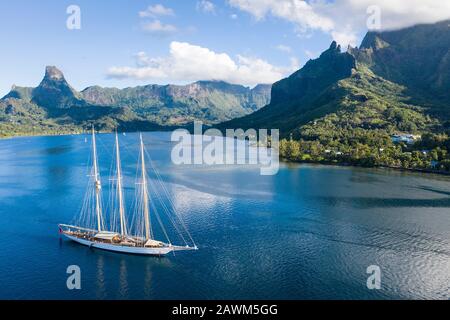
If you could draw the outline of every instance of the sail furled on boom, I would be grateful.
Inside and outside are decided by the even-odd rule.
[[[182,217],[176,213],[176,209],[166,185],[155,166],[145,145],[143,135],[139,135],[138,144],[134,143],[130,145],[120,144],[119,135],[115,133],[112,149],[100,139],[96,139],[95,132],[92,132],[92,141],[88,188],[83,203],[82,213],[76,224],[102,233],[117,234],[122,238],[143,243],[155,243],[164,238],[171,247],[173,242],[183,244],[187,248],[197,248],[193,239]],[[108,206],[102,207],[102,186],[100,174],[100,168],[97,155],[97,142],[111,157],[111,163],[109,183],[105,185],[104,192],[109,195]],[[124,180],[121,155],[121,151],[126,151],[125,157],[135,159],[136,165],[134,191],[134,197],[130,194],[128,181]],[[131,200],[132,204],[127,206],[127,200]],[[109,137],[106,141],[111,141]]]

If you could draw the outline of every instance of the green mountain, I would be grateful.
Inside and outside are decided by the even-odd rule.
[[[426,101],[430,99],[436,102],[440,100],[444,105],[448,105],[448,100],[450,96],[450,35],[449,28],[450,20],[431,25],[421,25],[403,30],[379,33],[368,33],[362,43],[360,50],[352,51],[358,60],[369,65],[375,73],[386,79],[403,85],[410,89],[408,93],[415,98],[424,97],[418,101]]]
[[[284,134],[289,133],[297,127],[299,123],[307,122],[310,119],[316,118],[321,114],[326,114],[331,110],[328,104],[342,94],[336,85],[339,80],[345,79],[351,76],[353,71],[356,67],[356,63],[354,57],[347,53],[341,53],[341,49],[334,41],[328,49],[317,60],[311,60],[301,69],[289,77],[278,82],[273,85],[271,103],[257,112],[243,118],[232,120],[218,127],[270,128],[280,128]]]
[[[128,107],[138,115],[160,124],[176,125],[189,123],[195,120],[201,120],[208,124],[220,122],[242,116],[257,110],[270,102],[271,85],[259,85],[252,89],[242,86],[219,81],[200,81],[186,86],[166,85],[167,86],[151,85],[123,89],[94,87],[89,87],[81,92],[84,99],[90,103],[102,105],[111,105],[121,107]]]
[[[339,162],[367,165],[381,165],[427,169],[444,164],[450,167],[450,141],[448,137],[450,126],[450,44],[449,20],[434,24],[420,25],[400,30],[384,32],[369,32],[359,48],[350,48],[344,53],[335,42],[317,59],[308,61],[302,69],[273,85],[271,103],[250,115],[219,124],[217,128],[280,128],[282,137],[294,139],[291,144],[288,139],[282,143],[281,154],[287,158],[298,161]],[[408,134],[423,137],[412,146],[402,146],[393,142],[393,134]],[[438,155],[430,156],[429,149],[437,149]]]
[[[39,86],[33,89],[31,93],[31,101],[37,105],[49,109],[68,109],[74,107],[84,107],[88,104],[82,99],[81,95],[68,84],[62,72],[53,66],[48,66],[46,69],[45,75]]]
[[[125,89],[90,87],[79,93],[69,85],[62,72],[55,67],[49,66],[41,83],[35,88],[13,86],[10,92],[0,100],[0,136],[8,136],[26,134],[47,134],[66,133],[82,131],[94,124],[100,130],[110,131],[118,127],[122,130],[162,130],[178,126],[184,126],[195,120],[200,120],[207,124],[212,124],[248,114],[269,103],[271,85],[259,85],[252,89],[243,86],[213,81],[201,81],[185,86],[169,85],[165,86],[151,85]]]

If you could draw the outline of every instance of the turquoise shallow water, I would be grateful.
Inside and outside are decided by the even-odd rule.
[[[166,133],[149,133],[144,135],[148,150],[156,164],[180,214],[184,216],[189,229],[201,249],[197,252],[181,253],[165,258],[129,256],[94,250],[60,239],[57,224],[71,221],[80,209],[86,186],[86,165],[89,148],[84,136],[20,138],[0,141],[0,233],[3,241],[0,253],[0,298],[7,299],[298,299],[386,299],[430,298],[446,299],[450,297],[450,177],[382,170],[283,164],[277,176],[261,176],[258,168],[243,166],[221,167],[177,167],[170,162],[170,135]],[[120,137],[124,144],[123,159],[125,178],[131,181],[135,176],[137,134]],[[111,135],[100,135],[98,139],[104,176],[108,176],[113,142]],[[82,290],[69,291],[66,287],[66,267],[74,264],[79,265],[82,273]],[[366,288],[366,267],[377,264],[382,270],[382,289],[373,291]],[[134,194],[131,187],[125,191],[128,199]]]

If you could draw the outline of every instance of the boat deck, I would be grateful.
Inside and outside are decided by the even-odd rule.
[[[170,245],[166,245],[152,246],[145,245],[146,242],[144,241],[132,238],[128,238],[125,240],[118,242],[114,242],[110,240],[97,238],[89,232],[71,231],[63,231],[62,234],[63,234],[83,240],[95,243],[99,243],[127,247],[132,247],[151,248],[155,248],[170,247]]]

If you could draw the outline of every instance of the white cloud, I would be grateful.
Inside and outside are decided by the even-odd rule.
[[[136,61],[136,65],[139,67],[144,67],[150,65],[152,62],[150,58],[149,58],[145,52],[141,51],[142,52],[138,52],[135,56]]]
[[[292,51],[291,47],[284,45],[281,44],[277,46],[276,49],[278,49],[280,51],[287,53],[291,53]]]
[[[160,4],[157,4],[153,6],[149,6],[146,10],[142,11],[139,12],[139,16],[143,18],[148,17],[154,18],[160,16],[173,16],[175,15],[174,11],[170,8],[167,8]]]
[[[358,38],[354,31],[349,27],[348,27],[344,29],[340,29],[340,31],[333,30],[331,33],[332,38],[338,43],[346,47],[350,44],[353,48],[354,47],[358,45]]]
[[[300,33],[317,30],[328,33],[343,46],[357,44],[358,35],[366,31],[368,15],[367,10],[370,6],[378,6],[381,11],[381,30],[388,30],[406,27],[421,23],[433,23],[441,20],[450,19],[450,1],[446,0],[336,0],[332,1],[318,0],[307,1],[303,0],[228,0],[231,6],[247,12],[259,20],[270,15],[292,22]]]
[[[175,33],[177,29],[174,25],[168,24],[164,24],[160,21],[159,20],[155,20],[151,22],[142,23],[142,29],[147,32],[157,35],[164,36]]]
[[[332,29],[334,25],[333,20],[329,18],[316,13],[313,6],[308,3],[308,2],[300,0],[229,0],[229,3],[233,6],[242,10],[250,13],[258,20],[263,19],[266,15],[271,14],[277,17],[283,18],[291,22],[296,23],[299,28],[304,29],[309,28],[320,29],[326,31],[328,31]]]
[[[199,2],[198,0],[196,7],[198,8],[196,9],[205,13],[215,13],[215,6],[212,2],[205,0],[201,0]]]
[[[238,15],[236,14],[232,14],[231,13],[230,18],[234,20],[238,19]]]
[[[283,67],[275,66],[262,59],[240,55],[233,59],[227,53],[217,53],[207,48],[202,47],[183,42],[172,42],[170,45],[170,54],[165,57],[153,58],[140,51],[136,56],[136,67],[111,67],[108,71],[108,76],[112,78],[129,78],[141,80],[163,81],[184,82],[202,80],[219,80],[251,86],[261,83],[273,83],[285,77],[300,68],[297,59],[291,59],[291,66]]]
[[[165,7],[161,4],[157,4],[152,6],[148,6],[146,10],[139,12],[139,16],[144,20],[141,24],[142,30],[149,33],[160,36],[166,36],[177,32],[177,27],[173,25],[161,22],[158,18],[164,16],[166,17],[171,16],[175,16],[175,12],[170,8]],[[152,18],[152,21],[149,21],[145,18]]]

